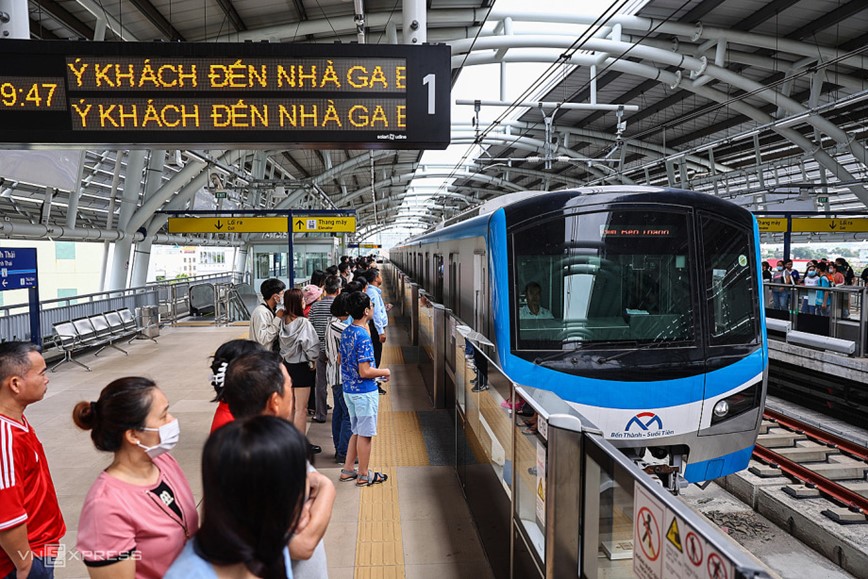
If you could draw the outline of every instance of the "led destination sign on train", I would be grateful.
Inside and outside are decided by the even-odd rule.
[[[449,104],[450,64],[447,46],[242,44],[116,43],[4,41],[4,58],[0,63],[0,119],[5,129],[0,135],[0,148],[24,145],[63,146],[117,144],[143,148],[161,144],[271,146],[337,148],[445,148],[449,142]]]

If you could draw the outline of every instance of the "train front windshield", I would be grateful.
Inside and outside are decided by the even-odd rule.
[[[534,223],[512,234],[513,276],[518,297],[514,314],[517,350],[564,350],[590,347],[695,344],[699,303],[707,303],[711,318],[722,327],[746,330],[747,336],[736,336],[736,340],[753,340],[753,323],[741,324],[732,322],[753,319],[748,259],[750,248],[748,233],[731,227],[708,227],[709,236],[702,244],[717,252],[701,282],[693,271],[697,269],[689,215],[683,212],[654,209],[629,209],[577,214]],[[714,290],[705,302],[701,301],[695,287],[699,283]]]

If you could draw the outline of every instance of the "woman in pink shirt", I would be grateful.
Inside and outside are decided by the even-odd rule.
[[[190,485],[176,460],[166,453],[177,444],[179,436],[178,421],[168,412],[169,404],[163,392],[149,378],[125,377],[114,381],[103,389],[97,402],[79,402],[73,412],[73,420],[80,428],[91,431],[91,437],[97,449],[114,453],[114,461],[99,476],[87,494],[79,521],[76,547],[92,579],[160,579],[200,525]]]

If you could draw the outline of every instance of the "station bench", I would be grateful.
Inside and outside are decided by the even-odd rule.
[[[50,368],[53,373],[64,362],[71,362],[91,371],[87,365],[74,358],[74,354],[96,347],[95,357],[99,355],[104,349],[111,347],[128,355],[127,351],[117,346],[115,342],[127,339],[127,345],[140,336],[150,339],[156,343],[156,339],[148,335],[146,330],[157,324],[151,324],[145,327],[138,324],[136,318],[128,308],[119,309],[76,319],[53,324],[53,329],[64,355],[63,359]]]

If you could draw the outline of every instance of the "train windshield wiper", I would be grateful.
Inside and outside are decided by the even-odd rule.
[[[596,362],[599,364],[603,364],[608,362],[636,352],[652,349],[657,346],[658,346],[664,342],[658,340],[633,348],[634,349],[625,350],[610,356],[602,357],[597,358]]]

